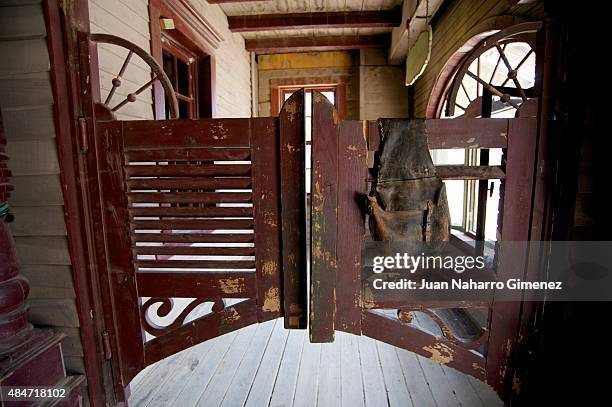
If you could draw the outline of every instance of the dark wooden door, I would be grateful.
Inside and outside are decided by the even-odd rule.
[[[120,397],[132,378],[145,367],[175,353],[207,340],[252,324],[284,316],[288,328],[304,328],[306,323],[306,253],[304,227],[298,227],[304,220],[305,202],[301,184],[289,178],[303,170],[303,98],[301,93],[288,100],[278,118],[176,120],[162,121],[135,121],[97,120],[94,141],[96,176],[90,180],[90,193],[100,199],[94,214],[100,267],[99,281],[106,315],[108,355],[112,363],[116,390]]]
[[[313,151],[311,249],[310,336],[311,342],[333,342],[335,330],[368,336],[411,351],[485,381],[501,393],[508,378],[512,377],[508,366],[517,337],[522,308],[521,302],[495,301],[426,302],[413,300],[405,291],[393,296],[383,295],[362,281],[361,251],[366,233],[363,200],[369,188],[369,172],[380,144],[378,122],[340,120],[333,106],[321,95],[313,95]],[[426,121],[429,148],[503,148],[506,159],[502,165],[485,167],[445,166],[437,168],[438,176],[449,179],[502,179],[507,200],[503,200],[499,225],[500,245],[495,265],[498,279],[524,278],[534,260],[528,258],[527,250],[520,259],[514,251],[511,259],[503,249],[503,241],[528,241],[530,234],[530,225],[537,211],[531,199],[535,180],[537,121],[534,117],[520,117],[512,119],[434,119]],[[474,309],[481,309],[488,317],[484,324],[478,326],[470,315]],[[423,313],[434,328],[426,329],[414,320],[414,312]]]

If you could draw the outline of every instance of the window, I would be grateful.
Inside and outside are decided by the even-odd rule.
[[[193,14],[193,10],[184,7],[179,3],[167,0],[161,0],[149,3],[151,39],[151,54],[168,76],[173,86],[179,109],[178,116],[183,119],[209,118],[214,116],[215,108],[215,58],[213,53],[222,39],[210,30],[202,16]],[[155,118],[160,119],[169,118],[165,94],[159,82],[155,80],[153,84],[154,88]],[[160,25],[160,18],[173,19],[175,27],[166,29]]]
[[[197,59],[197,55],[169,38],[164,36],[163,45],[163,67],[164,71],[172,83],[178,102],[179,110],[179,118],[184,119],[193,119],[198,117],[197,100],[198,93],[196,88],[198,67]],[[169,114],[168,105],[166,102],[166,118]]]
[[[520,105],[533,96],[533,89],[535,82],[535,51],[529,36],[519,37],[510,36],[485,48],[477,48],[459,68],[446,95],[442,109],[441,118],[472,117],[470,118],[507,118],[515,116]],[[453,229],[466,237],[479,240],[496,241],[501,188],[501,180],[445,180]],[[504,149],[456,149],[454,150],[432,150],[432,157],[435,165],[504,165]]]

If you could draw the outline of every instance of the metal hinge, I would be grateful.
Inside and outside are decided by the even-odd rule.
[[[78,120],[80,137],[81,147],[81,152],[83,153],[87,153],[89,149],[88,135],[87,128],[87,122],[85,118],[79,116]]]
[[[104,356],[105,360],[110,360],[112,357],[112,352],[109,335],[109,332],[105,330],[102,334],[103,348]]]

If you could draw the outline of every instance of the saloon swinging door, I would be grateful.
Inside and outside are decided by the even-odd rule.
[[[129,395],[129,382],[146,366],[202,342],[249,325],[283,317],[287,328],[305,328],[307,322],[306,305],[306,253],[304,220],[305,204],[292,195],[301,191],[304,186],[288,181],[292,163],[304,163],[304,149],[294,141],[303,140],[303,93],[299,92],[286,102],[279,116],[266,118],[124,121],[116,120],[114,113],[158,79],[164,87],[172,116],[177,112],[176,100],[160,67],[142,49],[118,37],[81,33],[79,37],[83,78],[95,70],[96,41],[129,48],[126,66],[134,53],[151,66],[154,79],[137,92],[114,104],[110,102],[121,81],[115,81],[105,103],[100,103],[98,78],[91,74],[91,83],[82,82],[83,89],[90,89],[91,116],[82,119],[85,192],[90,198],[97,273],[92,283],[98,286],[104,318],[104,358],[110,362],[116,400],[125,401]]]

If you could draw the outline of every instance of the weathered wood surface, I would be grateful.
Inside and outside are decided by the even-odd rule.
[[[494,119],[480,118],[476,119],[468,118],[460,118],[456,119],[426,119],[426,126],[428,145],[430,149],[475,148],[506,148],[508,143],[508,133],[509,119]],[[368,121],[368,151],[377,151],[380,146],[380,135],[378,126],[376,121]]]
[[[334,344],[310,344],[305,331],[284,329],[282,321],[276,320],[236,331],[203,343],[148,367],[135,378],[131,385],[132,393],[129,401],[131,405],[161,405],[190,407],[198,405],[245,406],[251,407],[270,406],[295,406],[305,404],[323,407],[332,406],[352,407],[363,406],[445,406],[495,407],[503,405],[493,391],[483,383],[411,352],[365,337],[338,332]],[[314,358],[308,356],[319,353],[320,357]]]
[[[285,328],[307,328],[307,269],[306,236],[306,212],[305,165],[304,90],[297,91],[285,102],[278,118],[280,139],[280,172],[282,216],[283,297]]]
[[[337,258],[338,265],[336,277],[336,300],[335,329],[359,335],[361,328],[361,247],[365,230],[365,218],[360,203],[367,191],[366,186],[367,168],[366,164],[367,148],[362,121],[342,121],[338,133],[338,188],[337,233],[339,237],[337,244]]]
[[[507,175],[503,188],[503,196],[508,198],[503,200],[503,223],[499,226],[501,233],[501,242],[498,257],[498,278],[505,280],[511,278],[524,279],[527,265],[528,248],[520,255],[503,250],[503,241],[529,241],[530,225],[530,219],[532,211],[532,197],[535,173],[537,128],[535,119],[512,119],[509,128],[506,171]],[[516,340],[518,323],[520,319],[521,302],[500,302],[493,303],[491,317],[491,329],[489,339],[487,363],[487,382],[497,389],[501,389],[504,383],[507,364],[512,363],[506,356],[511,354]]]
[[[337,246],[338,158],[338,133],[339,118],[332,104],[321,93],[313,92],[312,101],[313,124],[312,133],[312,143],[311,220],[311,254],[310,307],[309,326],[311,342],[332,342],[334,338],[335,326],[334,322],[336,305],[336,276],[338,267],[336,250]]]
[[[258,321],[262,322],[281,316],[281,272],[282,268],[281,249],[280,185],[279,164],[279,138],[277,132],[275,119],[255,120],[251,122],[251,151],[253,170],[253,206],[255,214],[254,224],[258,294]]]

